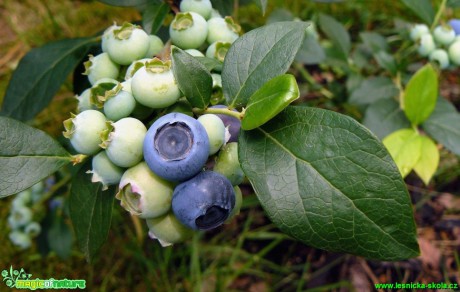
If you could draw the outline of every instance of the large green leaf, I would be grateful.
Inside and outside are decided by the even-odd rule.
[[[308,24],[303,22],[276,22],[251,31],[238,38],[233,44],[226,55],[223,67],[222,76],[222,83],[224,95],[230,105],[234,107],[241,107],[245,106],[250,96],[256,92],[261,86],[274,77],[284,74],[289,68],[303,42]]]
[[[381,99],[385,99],[392,98],[397,95],[398,95],[399,91],[390,78],[384,77],[371,77],[366,79],[354,90],[349,98],[349,102],[353,104],[363,106],[371,104]]]
[[[383,141],[384,144],[387,148],[394,160],[403,177],[407,176],[413,169],[419,160],[422,154],[421,150],[422,144],[422,140],[420,135],[414,129],[410,128],[411,129],[402,129],[395,132],[384,138]]]
[[[47,106],[62,84],[77,65],[86,55],[89,49],[96,39],[92,38],[79,38],[77,39],[68,39],[49,43],[42,47],[33,49],[26,54],[21,60],[17,68],[14,72],[8,86],[0,114],[24,121],[31,119],[43,109]]]
[[[261,203],[270,218],[281,230],[311,246],[328,250],[344,252],[381,260],[399,260],[414,257],[419,253],[411,204],[406,187],[390,155],[379,141],[365,128],[351,118],[338,113],[317,108],[299,107],[288,107],[273,119],[260,128],[250,131],[242,131],[239,141],[239,160]]]
[[[110,229],[115,188],[111,186],[107,191],[102,191],[102,183],[91,183],[91,174],[87,173],[91,165],[90,161],[86,162],[74,177],[72,181],[71,191],[69,203],[70,215],[77,239],[78,244],[90,263],[106,240]]]
[[[192,56],[177,47],[173,47],[171,55],[172,59],[172,64],[174,75],[178,83],[179,88],[193,107],[197,107],[203,109],[208,106],[212,92],[212,78],[210,73],[202,63]]]
[[[336,48],[338,48],[341,54],[341,58],[347,62],[349,53],[351,49],[351,41],[350,36],[348,32],[342,24],[332,17],[328,15],[323,14],[319,14],[318,23],[320,28],[328,37],[334,44]]]
[[[401,109],[398,102],[391,98],[384,98],[386,99],[381,99],[371,104],[365,111],[364,118],[362,123],[374,133],[378,138],[382,139],[393,132],[403,128],[410,128],[410,123],[407,119],[404,113]]]
[[[431,1],[432,0],[402,0],[402,2],[414,12],[420,19],[426,23],[426,24],[431,25],[434,20],[435,14]]]
[[[159,3],[151,3],[143,13],[142,23],[144,30],[150,34],[155,35],[158,31],[161,26],[162,26],[163,22],[168,14],[170,8],[168,4],[164,2]]]
[[[245,130],[252,130],[262,125],[274,117],[292,102],[299,97],[299,89],[295,78],[293,75],[285,74],[272,79],[265,84],[257,91],[250,98],[245,111],[244,117],[241,123],[241,128]]]
[[[438,80],[436,72],[431,64],[427,64],[416,72],[409,81],[406,87],[404,95],[404,111],[409,120],[415,125],[418,125],[427,119],[431,114],[435,108],[438,95]]]
[[[442,144],[448,149],[457,155],[460,155],[460,114],[456,110],[454,106],[443,98],[439,98],[435,109],[428,119],[422,124],[423,129],[432,137]]]
[[[45,133],[13,119],[0,116],[0,198],[17,193],[30,187],[56,171],[71,161],[71,156],[59,143]]]

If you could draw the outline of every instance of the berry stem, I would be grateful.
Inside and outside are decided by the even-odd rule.
[[[442,0],[442,1],[439,7],[432,24],[430,29],[433,30],[437,25],[439,21],[439,20],[443,13],[445,9],[447,0]]]
[[[194,108],[192,109],[193,113],[194,113],[198,115],[209,114],[222,114],[234,117],[240,120],[242,120],[244,117],[244,110],[241,112],[234,111],[229,109],[230,108],[210,108],[204,109]]]

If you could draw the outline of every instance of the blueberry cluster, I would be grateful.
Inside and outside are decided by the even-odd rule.
[[[15,197],[12,202],[9,215],[7,221],[11,231],[9,237],[12,243],[20,249],[28,249],[32,244],[32,239],[39,235],[41,231],[41,226],[38,220],[39,214],[33,211],[37,208],[33,208],[34,204],[38,203],[46,191],[44,182],[39,182],[30,188],[19,193]]]
[[[114,24],[103,33],[101,45],[103,53],[90,57],[85,64],[87,77],[91,84],[78,98],[78,113],[64,122],[65,135],[78,153],[92,157],[92,181],[102,184],[104,190],[111,185],[118,185],[119,189],[116,197],[127,211],[147,221],[150,237],[158,239],[163,246],[183,241],[195,230],[208,230],[221,225],[238,213],[241,203],[241,192],[238,186],[243,180],[244,176],[238,161],[237,139],[241,124],[240,119],[222,114],[206,114],[196,117],[191,106],[178,87],[170,60],[171,46],[163,43],[159,37],[147,34],[138,26],[126,23],[121,26]],[[239,36],[240,27],[229,17],[223,18],[214,10],[209,0],[183,0],[180,5],[180,11],[171,22],[169,31],[172,44],[195,57],[207,57],[223,61],[230,46]],[[212,107],[223,108],[228,106],[218,104],[222,99],[221,89],[222,83],[219,73],[212,73],[214,90]]]
[[[454,19],[451,19],[448,24],[439,25],[432,31],[424,24],[416,24],[411,28],[410,37],[414,42],[417,42],[418,46],[417,50],[420,55],[424,57],[428,57],[430,61],[438,63],[439,67],[443,69],[460,65],[460,20]]]

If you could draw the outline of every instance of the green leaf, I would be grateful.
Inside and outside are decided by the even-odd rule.
[[[402,0],[403,3],[408,7],[423,21],[428,25],[432,24],[434,20],[435,14],[433,7],[430,0]]]
[[[195,58],[177,47],[173,46],[171,55],[173,72],[179,87],[182,92],[193,107],[197,107],[203,109],[208,106],[212,92],[212,78],[210,73],[202,63],[201,63]]]
[[[89,49],[96,39],[92,38],[79,38],[77,39],[68,39],[49,43],[42,47],[33,49],[26,54],[21,60],[17,68],[14,72],[8,86],[0,114],[24,121],[31,119],[43,109],[47,106],[62,84],[77,65],[86,55]]]
[[[273,78],[264,85],[250,97],[241,125],[241,128],[245,130],[252,130],[264,124],[275,116],[285,108],[293,101],[299,97],[299,91],[295,77],[292,75],[286,74]]]
[[[407,119],[404,113],[401,109],[398,102],[391,98],[387,98],[385,99],[381,99],[373,103],[367,108],[365,112],[363,121],[363,125],[370,129],[378,138],[382,139],[393,132],[397,131],[397,130],[410,127],[410,123]]]
[[[447,2],[447,6],[453,8],[459,8],[460,6],[460,0],[448,0]]]
[[[303,22],[277,22],[253,30],[238,38],[232,45],[225,58],[222,74],[223,92],[226,99],[229,104],[234,107],[241,107],[245,106],[250,96],[269,80],[275,77],[283,74],[288,70],[303,42],[308,24]]]
[[[418,125],[427,119],[431,114],[435,107],[438,94],[438,80],[436,72],[431,64],[427,64],[416,72],[409,81],[406,87],[404,95],[404,112],[413,125]]]
[[[392,55],[384,51],[380,51],[376,53],[375,52],[374,56],[377,62],[381,68],[385,69],[391,73],[394,77],[396,75],[398,70],[397,66],[396,61]]]
[[[73,238],[72,231],[66,223],[63,217],[56,214],[54,218],[51,226],[47,234],[47,238],[50,248],[62,259],[67,259],[71,254],[73,242]]]
[[[401,129],[391,134],[383,139],[383,143],[386,147],[393,158],[401,173],[402,177],[407,176],[412,170],[415,166],[419,160],[421,155],[421,145],[422,141],[421,137],[415,130],[411,129]]]
[[[267,21],[266,23],[269,24],[277,22],[286,21],[292,21],[294,18],[294,16],[290,10],[279,8],[277,9],[276,9],[268,16]]]
[[[195,59],[199,61],[201,64],[205,66],[208,71],[215,71],[220,72],[222,71],[222,67],[223,63],[218,60],[213,58],[203,57],[195,57]]]
[[[142,22],[143,27],[145,31],[152,35],[156,34],[162,25],[165,19],[168,14],[170,8],[168,4],[164,2],[159,3],[151,3],[143,13]]]
[[[325,51],[319,43],[315,38],[311,36],[307,36],[304,41],[301,47],[296,56],[295,60],[303,64],[311,65],[318,64],[324,61],[326,57]]]
[[[440,155],[435,143],[429,138],[425,136],[420,136],[421,142],[421,153],[420,157],[418,161],[414,167],[414,170],[420,178],[424,181],[425,185],[427,185],[436,171],[438,167]]]
[[[151,1],[158,2],[160,1],[156,0],[98,0],[98,1],[108,5],[125,7],[138,6],[145,5]]]
[[[398,95],[399,91],[391,79],[386,77],[371,77],[366,79],[354,90],[349,98],[349,102],[354,105],[365,106],[373,103],[381,99],[393,98],[394,96]]]
[[[370,50],[374,52],[383,51],[387,51],[388,49],[388,44],[385,38],[381,34],[374,32],[362,32],[361,31],[360,36],[363,41],[363,42]]]
[[[457,155],[460,155],[460,129],[458,125],[460,125],[460,115],[452,104],[443,98],[439,98],[435,109],[431,115],[422,125],[423,129],[432,137],[445,146],[449,150]]]
[[[242,167],[270,219],[284,232],[309,245],[326,250],[344,252],[381,260],[400,260],[417,256],[419,252],[416,240],[416,232],[410,199],[404,182],[386,149],[370,132],[353,119],[338,113],[317,108],[301,107],[289,107],[263,126],[251,131],[242,131],[239,141],[239,159]]]
[[[262,12],[262,13],[264,16],[266,12],[267,4],[268,0],[252,0],[259,8]]]
[[[106,240],[110,229],[115,188],[110,186],[107,191],[102,191],[102,183],[91,183],[91,175],[87,173],[91,165],[91,161],[88,161],[78,172],[73,178],[72,183],[69,203],[70,215],[75,232],[78,244],[90,263]]]
[[[211,0],[212,5],[213,9],[215,9],[223,16],[232,15],[233,11],[234,4],[234,0]]]
[[[50,175],[71,161],[71,156],[60,144],[51,137],[42,131],[29,126],[13,119],[0,116],[0,198],[21,192]]]
[[[350,36],[348,32],[343,25],[331,16],[320,13],[319,15],[318,22],[320,28],[340,51],[341,53],[341,57],[344,61],[348,61],[348,56],[351,49],[351,43]]]

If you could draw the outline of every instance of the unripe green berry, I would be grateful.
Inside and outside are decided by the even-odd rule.
[[[114,164],[108,157],[105,151],[101,151],[96,155],[92,159],[92,170],[87,172],[92,174],[92,183],[101,182],[103,186],[102,190],[107,190],[109,185],[118,184],[124,172],[124,169]]]
[[[233,43],[239,36],[239,32],[241,31],[241,27],[235,23],[231,17],[229,16],[223,18],[219,18],[215,17],[208,20],[208,30],[207,41],[210,45],[215,42],[220,42]]]
[[[145,57],[148,58],[152,58],[156,55],[160,53],[163,49],[164,48],[164,44],[163,42],[158,36],[154,35],[149,35],[149,49],[146,54]]]
[[[222,146],[225,142],[225,127],[221,119],[217,116],[213,114],[206,114],[199,117],[198,120],[204,127],[208,136],[209,142],[209,155],[213,155],[213,154],[217,153]]]
[[[143,58],[148,52],[150,44],[150,39],[146,32],[133,24],[125,23],[122,27],[114,29],[112,32],[113,36],[107,39],[107,52],[113,61],[121,65],[129,65],[134,61]]]
[[[193,234],[193,231],[180,223],[172,212],[170,212],[164,216],[157,218],[150,219],[146,220],[147,224],[149,228],[149,236],[153,239],[157,239],[163,247],[182,242],[188,238]]]
[[[83,74],[88,76],[88,79],[91,84],[94,85],[96,81],[105,78],[110,78],[117,79],[119,72],[119,65],[112,61],[107,53],[102,53],[96,56],[89,55],[89,60],[84,63],[85,69],[86,69]]]
[[[238,146],[237,142],[232,142],[223,146],[218,155],[213,170],[216,172],[220,173],[226,177],[234,186],[238,185],[243,182],[244,174],[239,164],[238,155]]]
[[[219,62],[223,62],[228,51],[230,49],[231,43],[221,42],[213,42],[208,48],[206,52],[206,57],[215,59],[221,61]]]
[[[208,19],[211,17],[212,7],[212,3],[208,0],[182,0],[180,4],[180,11],[183,12],[194,12],[200,14],[204,19]]]
[[[460,65],[460,40],[458,40],[451,44],[448,50],[448,53],[450,61],[456,65]]]
[[[186,12],[184,13],[178,13],[175,17],[170,26],[169,30],[172,43],[182,49],[196,49],[203,45],[206,39],[208,32],[208,25],[205,19],[200,15],[194,12]]]

